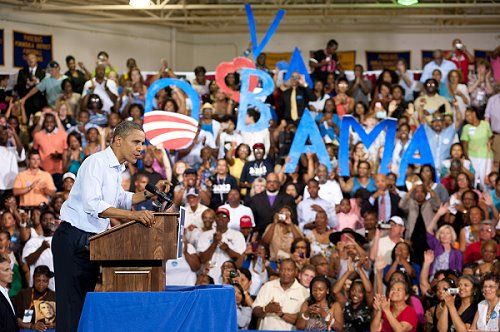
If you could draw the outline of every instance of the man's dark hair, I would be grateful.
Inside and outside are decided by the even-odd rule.
[[[109,58],[109,56],[107,52],[105,51],[100,51],[97,56],[97,57],[101,57],[99,56],[103,55],[108,58]]]
[[[68,64],[71,60],[75,61],[75,57],[71,55],[68,55],[65,59],[66,63]]]
[[[286,259],[282,259],[279,264],[280,264],[280,268],[281,270],[281,266],[285,263],[289,263],[293,266],[296,271],[297,269],[297,267],[294,261],[290,258],[284,258]]]
[[[247,114],[248,116],[253,118],[254,122],[257,122],[260,118],[260,113],[256,108],[252,107],[247,110]]]
[[[124,138],[130,134],[133,130],[136,130],[143,131],[142,127],[138,124],[134,122],[130,121],[121,121],[115,128],[113,132],[113,142],[117,136]]]
[[[29,160],[32,155],[40,155],[39,151],[35,149],[34,149],[30,150],[30,151],[27,157],[28,157]]]
[[[47,207],[45,210],[43,210],[40,216],[40,220],[42,220],[45,215],[50,214],[55,218],[55,213]]]
[[[194,69],[194,73],[195,75],[200,74],[204,74],[206,73],[206,69],[202,66],[198,66]]]
[[[327,46],[328,47],[338,46],[338,42],[334,39],[332,39],[328,41]]]
[[[437,88],[439,86],[439,82],[435,79],[434,78],[430,78],[428,79],[424,82],[424,86],[431,82],[434,82]]]
[[[319,181],[313,178],[312,178],[307,181],[307,185],[309,185],[309,183],[316,183],[314,184],[319,185]]]

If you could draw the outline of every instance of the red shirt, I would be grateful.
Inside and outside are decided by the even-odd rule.
[[[461,83],[467,84],[468,80],[469,65],[469,61],[467,57],[463,52],[459,51],[452,51],[450,55],[450,61],[454,62],[456,65],[458,70],[460,70],[462,74],[462,81]]]
[[[481,247],[482,241],[476,241],[478,242],[471,243],[466,249],[464,253],[464,263],[466,264],[475,262],[481,259],[482,259]],[[500,246],[498,246],[497,251],[497,256],[500,256]]]
[[[417,327],[418,319],[417,315],[414,309],[414,308],[409,305],[407,305],[405,309],[396,317],[399,322],[405,322],[409,323],[412,327],[413,328],[409,331],[411,332],[415,332]],[[382,312],[382,318],[383,320],[382,325],[381,332],[392,332],[393,330],[389,323],[389,322],[386,317],[384,312]]]

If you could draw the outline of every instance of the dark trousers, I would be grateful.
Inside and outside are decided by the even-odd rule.
[[[85,232],[77,228],[66,222],[62,222],[54,234],[52,242],[52,250],[54,262],[54,268],[56,284],[56,325],[57,331],[66,331],[70,332],[77,331],[79,321],[85,298],[87,292],[94,291],[97,280],[99,269],[98,265],[90,261],[90,252],[88,249],[88,238],[94,234]]]

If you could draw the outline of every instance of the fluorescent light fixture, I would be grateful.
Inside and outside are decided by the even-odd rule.
[[[142,8],[149,7],[150,5],[150,0],[129,0],[129,4],[131,7],[138,8]]]
[[[397,0],[397,3],[401,5],[408,6],[410,6],[418,3],[418,0]]]

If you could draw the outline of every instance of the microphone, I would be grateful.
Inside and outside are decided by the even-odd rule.
[[[171,204],[172,202],[171,198],[164,192],[160,191],[157,187],[153,185],[148,183],[145,188],[147,191],[153,194],[158,197],[159,200],[163,202],[167,202],[167,203]]]

